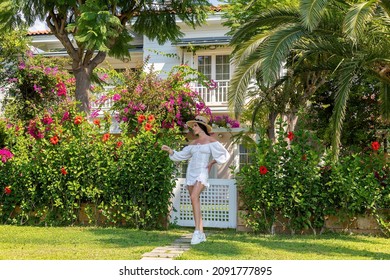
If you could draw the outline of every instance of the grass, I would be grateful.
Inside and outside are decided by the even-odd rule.
[[[190,232],[189,228],[176,228],[165,231],[146,231],[130,229],[116,228],[70,227],[34,227],[0,226],[0,260],[7,260],[122,260],[140,260],[143,254],[151,251],[156,247],[171,245],[173,241],[181,236]],[[238,233],[233,230],[212,230],[207,242],[194,246],[177,258],[181,260],[390,260],[390,240],[382,237],[336,234],[325,234],[317,236],[309,235],[298,235],[294,236],[282,235],[255,235],[247,233]]]
[[[209,236],[206,243],[202,243],[181,255],[178,259],[183,260],[390,260],[390,239],[382,237],[355,235],[337,234],[329,233],[315,236],[313,235],[255,235],[247,233],[240,233],[238,234],[233,231],[220,231]]]
[[[0,226],[0,260],[136,260],[141,258],[142,254],[150,251],[159,246],[166,246],[170,244],[176,239],[188,232],[178,229],[166,231],[141,231],[132,229],[114,228],[72,227],[36,227]]]

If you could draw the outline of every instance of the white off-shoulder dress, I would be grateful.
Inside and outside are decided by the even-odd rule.
[[[220,142],[216,141],[209,143],[205,144],[201,144],[189,145],[185,147],[180,151],[176,151],[171,155],[169,156],[171,160],[175,161],[179,161],[190,160],[187,168],[186,181],[186,185],[189,186],[195,185],[196,182],[200,182],[206,187],[209,185],[208,180],[209,175],[207,167],[210,161],[210,155],[219,165],[227,162],[230,156],[228,152]]]

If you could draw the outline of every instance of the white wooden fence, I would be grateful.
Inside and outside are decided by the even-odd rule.
[[[201,207],[203,223],[203,227],[222,228],[236,228],[237,224],[237,196],[235,180],[229,179],[209,179],[210,186],[201,193]],[[173,205],[173,209],[171,212],[171,222],[181,226],[185,226],[194,227],[194,223],[191,203],[187,189],[185,187],[185,179],[179,178],[176,187],[174,190]]]

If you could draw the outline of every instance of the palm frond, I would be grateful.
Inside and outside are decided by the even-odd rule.
[[[239,66],[236,69],[230,83],[228,94],[228,102],[229,106],[233,111],[237,119],[242,111],[244,107],[248,87],[252,79],[255,77],[256,73],[261,66],[262,62],[256,54],[250,57]]]
[[[231,45],[237,45],[248,40],[250,40],[253,35],[258,34],[266,30],[273,29],[279,26],[294,23],[300,23],[300,16],[297,8],[287,6],[282,8],[276,8],[264,11],[245,24],[236,31],[233,36],[231,40]]]
[[[240,64],[256,51],[265,41],[268,37],[268,34],[259,34],[254,36],[249,40],[238,46],[237,47],[233,53],[233,55],[231,59],[232,64],[234,65],[238,65]]]
[[[286,59],[291,49],[293,49],[294,44],[305,35],[305,32],[300,25],[292,25],[280,30],[277,30],[269,35],[267,42],[260,52],[260,56],[264,61],[262,64],[263,77],[266,84],[271,84],[275,82],[280,75],[281,70],[282,66]]]
[[[388,83],[382,82],[381,85],[380,99],[381,103],[381,115],[384,119],[385,120],[389,122],[390,120],[390,84]]]
[[[383,9],[387,15],[387,17],[390,17],[390,1],[380,1],[379,5],[380,3],[380,5]]]
[[[327,5],[330,0],[301,0],[300,3],[300,12],[302,20],[302,23],[304,27],[311,31],[315,29],[321,21],[322,15]]]
[[[355,42],[356,42],[358,38],[362,35],[365,30],[366,23],[374,16],[375,9],[376,7],[376,3],[372,1],[360,3],[353,6],[347,13],[344,19],[343,26],[343,32]]]
[[[356,71],[358,67],[358,62],[354,61],[350,61],[343,63],[335,74],[337,78],[337,90],[336,94],[335,103],[331,120],[331,127],[333,132],[332,143],[332,155],[335,162],[338,158],[339,152],[342,127],[343,122],[344,122],[347,103],[353,80],[355,76]]]

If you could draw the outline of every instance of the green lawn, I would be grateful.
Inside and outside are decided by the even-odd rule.
[[[182,260],[205,260],[209,259],[216,260],[390,260],[390,239],[381,237],[357,235],[331,234],[325,234],[316,236],[312,235],[297,235],[293,236],[289,235],[256,235],[244,233],[237,234],[231,231],[221,231],[209,236],[207,242],[199,244],[179,257]]]
[[[139,260],[143,253],[152,251],[156,247],[168,245],[181,236],[190,232],[189,228],[176,228],[165,231],[149,231],[115,228],[75,227],[44,227],[0,226],[0,260],[101,260],[105,259],[116,260]],[[390,260],[390,239],[370,236],[334,234],[294,236],[284,235],[271,236],[267,235],[256,235],[245,233],[237,233],[233,230],[210,230],[207,242],[194,246],[179,257],[180,260],[307,260]]]
[[[130,229],[114,228],[72,227],[50,227],[0,226],[0,260],[104,260],[135,260],[140,259],[143,254],[152,250],[156,247],[169,245],[176,239],[188,232],[179,229],[166,231],[142,231]]]

